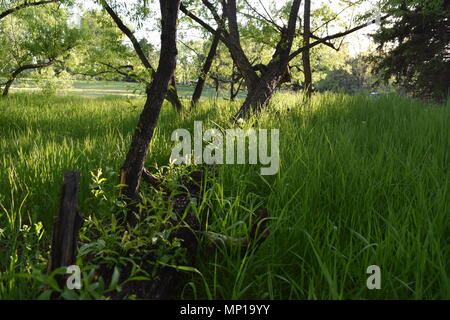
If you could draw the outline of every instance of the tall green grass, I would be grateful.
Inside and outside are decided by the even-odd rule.
[[[200,206],[208,230],[240,237],[247,232],[250,213],[263,205],[270,213],[270,236],[257,251],[242,258],[237,250],[210,250],[204,243],[195,266],[203,276],[193,275],[181,296],[185,298],[253,299],[450,299],[449,260],[450,256],[449,227],[450,197],[450,106],[432,106],[394,96],[374,98],[330,94],[316,95],[310,103],[304,103],[301,95],[279,94],[274,99],[269,111],[248,121],[244,126],[280,129],[281,167],[277,176],[261,178],[258,166],[241,165],[220,167]],[[120,168],[144,100],[139,99],[111,98],[51,97],[17,94],[0,101],[0,223],[0,298],[37,298],[41,288],[16,274],[31,273],[33,264],[45,263],[53,217],[57,211],[60,184],[64,170],[77,170],[82,172],[80,203],[83,214],[94,214],[89,192],[90,172],[100,168]],[[168,105],[164,107],[148,161],[148,167],[167,164],[174,143],[170,141],[171,132],[178,128],[192,129],[194,120],[204,120],[204,126],[226,128],[239,103],[205,99],[196,110],[179,115]],[[382,290],[369,291],[366,286],[366,268],[371,265],[380,265],[382,273]]]

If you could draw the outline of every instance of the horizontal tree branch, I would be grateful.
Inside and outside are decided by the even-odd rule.
[[[62,0],[43,0],[45,1],[30,2],[26,1],[23,3],[12,8],[8,9],[3,12],[0,13],[0,20],[11,14],[23,9],[34,6],[38,6],[48,4],[60,2]]]
[[[112,65],[108,63],[102,62],[98,62],[99,64],[111,69],[112,71],[121,75],[125,77],[128,77],[133,78],[141,82],[148,83],[146,80],[136,75],[130,74],[130,72],[134,70],[134,66],[130,65],[123,66],[119,66],[117,67]],[[130,70],[128,72],[120,70],[122,69],[126,69]]]
[[[43,68],[47,67],[57,62],[62,62],[58,60],[50,60],[49,62],[43,63],[30,64],[21,66],[14,71],[11,75],[11,78],[15,78],[21,73],[27,70]]]

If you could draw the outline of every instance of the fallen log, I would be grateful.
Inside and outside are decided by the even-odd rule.
[[[167,200],[173,202],[172,210],[180,218],[172,221],[173,226],[180,225],[171,235],[171,239],[176,238],[182,240],[182,247],[186,249],[186,259],[189,266],[194,266],[200,238],[205,239],[211,250],[222,245],[230,249],[234,246],[240,249],[243,256],[248,253],[250,249],[256,249],[269,235],[267,223],[268,219],[267,209],[261,208],[253,214],[251,230],[247,237],[235,238],[217,233],[207,232],[199,219],[190,207],[193,203],[199,205],[202,201],[202,187],[208,174],[212,174],[216,167],[211,167],[204,171],[195,171],[186,176],[181,178],[179,190],[169,190],[164,188],[162,180],[151,174],[148,170],[144,170],[142,180],[158,190],[162,190],[166,196]],[[113,299],[123,299],[132,293],[139,299],[166,300],[176,298],[187,279],[187,274],[170,267],[165,267],[160,269],[156,279],[147,281],[133,281],[127,284],[120,293],[114,294]],[[176,192],[174,196],[170,196],[172,192]]]

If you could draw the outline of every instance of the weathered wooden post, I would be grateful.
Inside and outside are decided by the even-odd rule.
[[[64,173],[64,180],[60,202],[59,215],[55,219],[53,230],[52,239],[51,255],[49,267],[50,272],[58,268],[70,266],[76,263],[77,244],[79,231],[82,226],[84,221],[83,218],[78,211],[77,205],[80,179],[80,172],[69,171]],[[61,287],[64,285],[64,277],[58,277],[58,281]]]

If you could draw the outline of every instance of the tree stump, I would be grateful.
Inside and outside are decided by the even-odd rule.
[[[78,241],[79,231],[82,226],[84,221],[83,218],[78,211],[78,197],[80,178],[80,172],[70,171],[64,173],[64,180],[60,202],[59,215],[55,219],[52,237],[51,258],[49,266],[49,270],[50,272],[58,268],[70,266],[76,264],[77,243]],[[60,285],[64,285],[63,281],[65,277],[59,277],[58,281]]]

